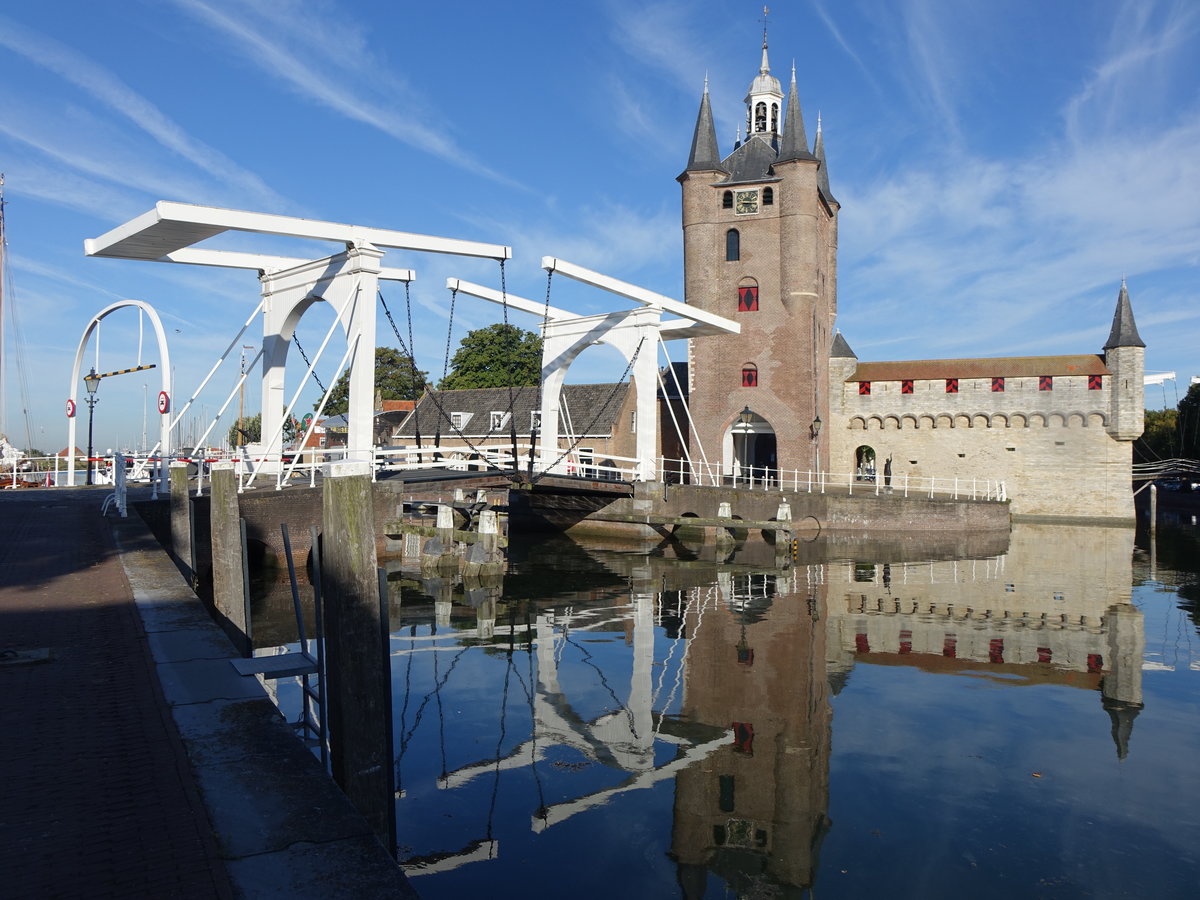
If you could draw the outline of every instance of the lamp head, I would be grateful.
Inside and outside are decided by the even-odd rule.
[[[819,415],[814,418],[811,427],[813,439],[819,436],[823,423]]]
[[[88,394],[93,395],[96,393],[100,380],[101,376],[96,373],[93,366],[89,374],[84,377],[85,386]]]
[[[743,425],[749,425],[755,416],[748,406],[743,409],[739,415],[739,419]]]

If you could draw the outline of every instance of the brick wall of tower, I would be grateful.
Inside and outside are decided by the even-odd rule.
[[[740,322],[742,334],[695,339],[689,352],[693,415],[702,446],[711,463],[721,457],[724,435],[744,406],[768,421],[776,433],[778,466],[789,468],[813,466],[815,447],[809,428],[815,416],[828,420],[828,354],[835,297],[836,213],[823,206],[817,191],[815,160],[800,160],[777,165],[777,180],[754,185],[731,186],[718,183],[719,174],[690,173],[682,178],[686,302]],[[734,210],[721,208],[723,191],[770,186],[774,192],[774,203],[753,215],[737,215]],[[752,312],[737,311],[738,286],[750,277],[759,288],[759,309]],[[740,260],[725,261],[726,233],[731,227],[740,231]],[[758,386],[742,387],[742,368],[750,363],[758,368]]]

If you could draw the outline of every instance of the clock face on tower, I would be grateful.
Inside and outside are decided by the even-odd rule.
[[[740,215],[754,214],[758,212],[759,207],[758,190],[748,190],[735,192],[735,214]]]

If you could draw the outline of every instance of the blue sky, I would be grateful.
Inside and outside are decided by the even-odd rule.
[[[143,299],[160,311],[170,336],[177,405],[189,395],[259,300],[253,273],[84,257],[82,243],[166,200],[308,217],[512,245],[506,287],[525,297],[546,296],[540,257],[554,255],[682,300],[679,186],[706,74],[723,154],[729,152],[760,53],[762,3],[709,0],[417,4],[364,0],[62,0],[0,7],[0,169],[5,175],[10,262],[21,366],[10,347],[6,431],[20,445],[65,446],[71,356],[89,318],[119,298]],[[841,202],[838,325],[862,360],[1100,352],[1123,275],[1127,279],[1151,371],[1175,370],[1179,396],[1199,369],[1200,314],[1200,4],[1146,0],[1006,0],[1002,2],[808,0],[772,8],[769,35],[772,72],[786,84],[794,61],[810,141],[821,114],[833,192]],[[412,292],[418,364],[440,378],[447,339],[448,275],[499,287],[499,268],[492,262],[390,251],[384,263],[417,270]],[[106,379],[95,415],[98,446],[137,446],[157,388],[153,372]],[[137,315],[106,318],[99,347],[102,372],[138,364]],[[560,278],[552,286],[554,304],[597,312],[620,301]],[[615,380],[625,367],[613,353],[598,348],[580,358],[571,380]],[[460,298],[451,339],[500,319],[498,307]],[[330,246],[258,242],[264,251],[325,256]],[[314,314],[299,333],[307,348],[319,344],[329,320]],[[218,408],[236,375],[197,402],[197,417]],[[1148,406],[1175,405],[1177,388],[1148,388]],[[384,298],[403,317],[404,289],[391,283]],[[396,344],[381,316],[380,344]],[[532,329],[535,318],[513,314],[512,321]],[[156,361],[147,340],[140,361]]]

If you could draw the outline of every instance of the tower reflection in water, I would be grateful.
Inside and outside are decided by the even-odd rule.
[[[723,550],[670,544],[653,557],[553,541],[530,547],[501,584],[465,586],[452,580],[392,578],[392,672],[396,705],[401,858],[424,896],[446,896],[512,877],[528,891],[553,890],[565,870],[587,874],[592,858],[628,861],[577,897],[677,892],[689,898],[717,895],[717,881],[744,895],[787,896],[814,886],[830,821],[831,761],[838,693],[859,668],[919,670],[922,676],[972,678],[1005,691],[1035,685],[1097,692],[1096,715],[1110,717],[1116,756],[1134,753],[1133,723],[1142,705],[1143,614],[1131,604],[1133,533],[1124,529],[1020,525],[1009,535],[871,541],[823,539],[799,546],[796,558],[758,540]]]

